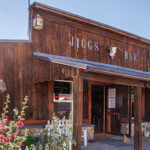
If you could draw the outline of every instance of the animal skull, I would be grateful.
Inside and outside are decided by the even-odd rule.
[[[0,79],[0,94],[2,94],[5,90],[6,92],[6,85],[4,81]]]
[[[109,56],[113,59],[114,58],[117,51],[117,47],[110,47],[109,49],[110,51]]]

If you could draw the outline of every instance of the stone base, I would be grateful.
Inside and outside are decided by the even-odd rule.
[[[127,134],[125,135],[129,134],[129,123],[127,122],[122,122],[121,125],[120,130],[121,134]],[[143,123],[142,121],[142,133],[143,135],[145,131],[150,131],[150,122],[148,122],[144,121]],[[132,122],[131,132],[131,136],[134,136],[134,123]]]
[[[32,136],[33,137],[37,137],[44,138],[46,134],[46,131],[45,131],[43,126],[29,125],[31,126],[27,126],[24,128],[27,128],[28,135]],[[88,124],[83,124],[82,129],[86,129],[87,131],[87,136],[88,140],[94,140],[94,125]]]
[[[82,129],[86,129],[87,131],[87,139],[90,140],[94,140],[94,125],[88,124],[83,124],[82,127]]]
[[[34,128],[34,125],[29,125],[31,126],[26,126],[28,134],[29,135],[33,137],[37,137],[44,138],[46,134],[46,132],[42,126],[35,126]],[[94,125],[88,124],[83,124],[82,129],[86,129],[87,131],[87,136],[88,140],[94,140]]]
[[[28,135],[32,136],[33,137],[38,137],[45,136],[46,135],[46,131],[42,128],[28,128],[27,131]]]

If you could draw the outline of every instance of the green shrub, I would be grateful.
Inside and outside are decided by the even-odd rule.
[[[33,145],[35,145],[39,142],[40,138],[39,137],[35,137],[35,138],[31,136],[28,135],[26,138],[26,141],[24,143],[24,147],[21,149],[25,150],[26,146],[31,147],[31,145],[35,144]]]

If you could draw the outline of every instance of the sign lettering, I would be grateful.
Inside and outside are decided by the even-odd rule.
[[[125,57],[126,60],[137,61],[137,58],[136,53],[127,53],[129,52],[125,50],[125,55],[124,53]]]
[[[94,50],[94,51],[98,51],[100,50],[99,43],[98,41],[86,40],[82,38],[83,39],[77,38],[79,37],[74,38],[74,36],[72,36],[70,41],[69,42],[69,46],[71,47],[75,47],[79,49],[80,48],[84,49],[86,48],[91,51]],[[128,60],[136,62],[137,61],[137,57],[136,53],[128,52],[126,49],[124,52],[124,56],[125,60]]]
[[[85,49],[86,47],[90,50],[99,51],[99,45],[98,41],[94,41],[94,42],[90,40],[80,39],[77,37],[78,38],[74,38],[72,35],[71,40],[70,42],[69,40],[69,46],[73,47],[74,46],[78,47],[76,48],[81,48]]]

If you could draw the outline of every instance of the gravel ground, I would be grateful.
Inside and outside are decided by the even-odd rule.
[[[123,137],[121,136],[117,136],[113,137],[96,139],[97,140],[93,143],[88,143],[88,145],[85,149],[85,147],[82,147],[82,150],[133,150],[134,148],[134,141],[132,137],[130,140],[131,141],[127,143],[123,143]],[[148,138],[143,137],[143,150],[150,150],[150,137]]]

